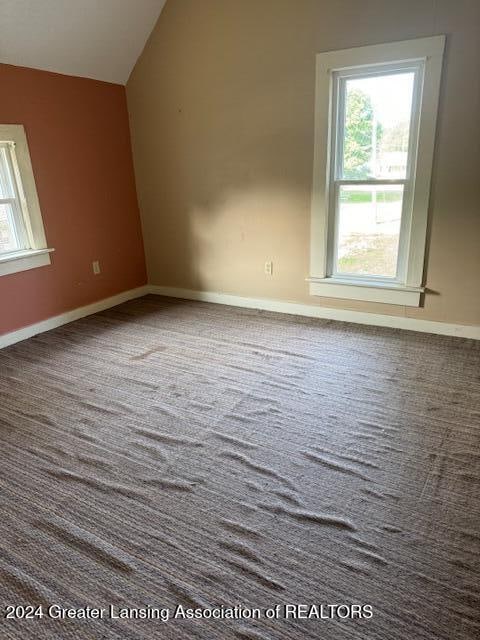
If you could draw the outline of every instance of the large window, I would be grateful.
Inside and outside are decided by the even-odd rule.
[[[43,225],[27,143],[23,127],[19,125],[0,125],[0,276],[50,264],[49,254],[52,250],[47,248]]]
[[[422,291],[423,263],[430,177],[443,41],[441,37],[320,54],[317,61],[316,135],[314,190],[312,205],[312,273],[309,279],[312,294],[412,305],[418,305]]]

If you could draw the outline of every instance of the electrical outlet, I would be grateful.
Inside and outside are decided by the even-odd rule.
[[[273,275],[273,262],[271,261],[267,261],[266,263],[265,261],[264,270],[265,274],[271,276]]]
[[[92,269],[94,274],[97,275],[101,273],[101,270],[99,261],[98,260],[92,262]]]

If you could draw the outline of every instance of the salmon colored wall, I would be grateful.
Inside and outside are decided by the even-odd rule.
[[[145,284],[146,276],[142,237],[134,180],[125,92],[123,86],[36,70],[0,64],[0,124],[23,124],[26,131],[48,245],[53,248],[52,265],[0,277],[0,334],[29,325],[70,310]],[[100,260],[102,273],[96,276],[92,272],[92,260]]]

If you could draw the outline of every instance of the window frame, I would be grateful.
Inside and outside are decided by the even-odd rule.
[[[311,261],[309,281],[311,295],[419,306],[423,287],[423,275],[431,173],[433,157],[440,82],[445,35],[317,54],[316,64],[315,136],[314,155],[314,169],[311,214]],[[339,83],[346,83],[347,78],[392,73],[396,68],[399,72],[412,69],[415,73],[408,152],[409,164],[404,180],[344,180],[339,177],[339,166],[343,160],[343,154],[339,152],[339,136],[344,128],[338,126],[344,106],[339,99]],[[340,183],[357,184],[405,184],[396,277],[392,277],[334,272],[334,253],[336,249],[337,213]]]
[[[0,125],[0,144],[7,148],[7,161],[13,176],[13,186],[15,194],[14,203],[16,221],[15,226],[17,232],[20,225],[22,237],[22,247],[13,251],[0,253],[0,276],[18,272],[51,264],[50,254],[54,249],[48,248],[35,181],[25,131],[23,125],[10,125]]]
[[[333,71],[332,86],[332,147],[330,151],[332,159],[328,189],[330,194],[328,216],[332,218],[331,235],[327,244],[327,276],[337,278],[345,277],[361,281],[375,281],[389,283],[401,283],[405,281],[408,243],[408,230],[411,218],[413,201],[412,196],[416,164],[416,151],[418,143],[419,108],[424,71],[424,65],[422,60],[399,63],[393,63],[337,71]],[[413,71],[414,77],[409,126],[410,125],[405,178],[394,179],[368,178],[360,180],[342,178],[343,170],[345,131],[345,102],[346,84],[349,79],[367,78],[399,74]],[[339,272],[336,268],[337,262],[340,190],[342,186],[355,186],[393,186],[398,185],[403,187],[402,207],[396,272],[394,277],[369,274],[350,274]]]

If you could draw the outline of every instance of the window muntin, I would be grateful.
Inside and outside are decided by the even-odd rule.
[[[333,101],[331,167],[329,212],[330,228],[327,267],[327,276],[366,280],[379,280],[404,282],[406,274],[407,242],[411,212],[415,155],[417,145],[421,82],[423,75],[423,64],[414,63],[355,68],[333,73]]]
[[[0,256],[6,254],[31,248],[25,222],[24,207],[25,205],[21,198],[22,188],[19,176],[15,154],[15,146],[13,142],[0,142]]]

